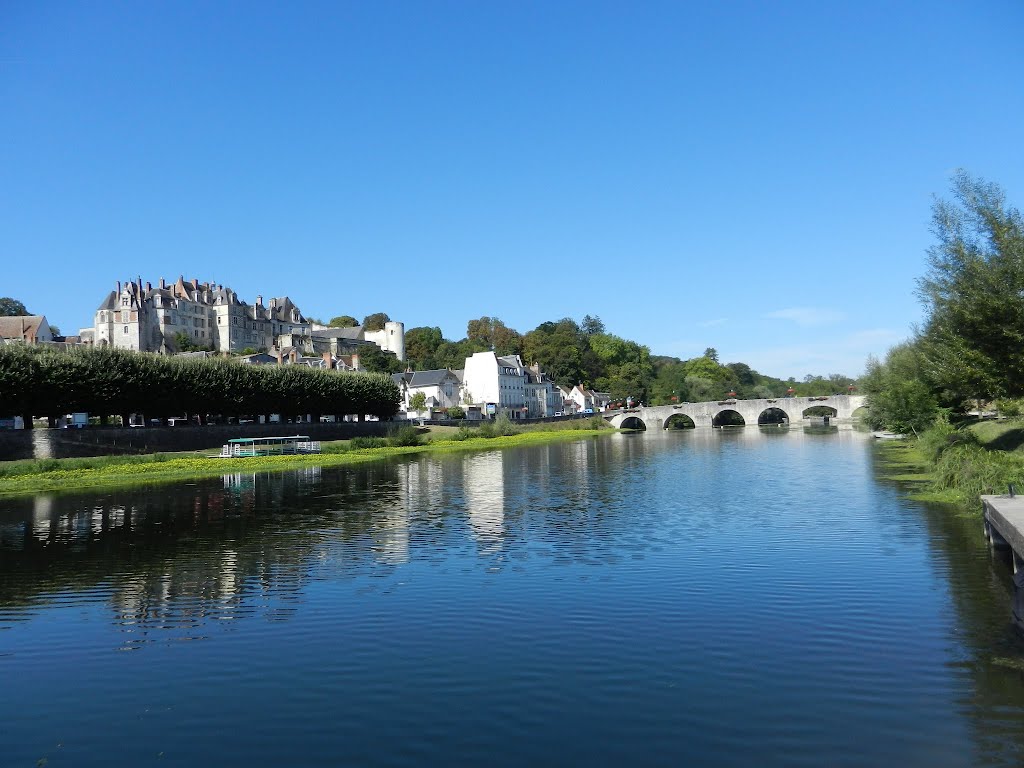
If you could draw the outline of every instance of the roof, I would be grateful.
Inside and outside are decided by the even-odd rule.
[[[363,326],[356,326],[345,328],[335,328],[319,329],[311,331],[312,337],[329,338],[339,338],[357,340],[361,340],[363,330]]]
[[[413,387],[438,386],[443,380],[449,377],[456,378],[451,370],[447,369],[435,369],[437,370],[417,371],[413,372],[409,385]]]
[[[40,324],[45,320],[44,316],[40,315],[19,315],[17,316],[0,316],[0,337],[5,338],[14,338],[21,339],[28,335],[34,336],[37,332]]]

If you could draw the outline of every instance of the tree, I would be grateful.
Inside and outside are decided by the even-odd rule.
[[[416,327],[407,331],[405,335],[405,354],[407,364],[415,370],[426,370],[440,367],[435,360],[435,355],[438,349],[444,341],[441,329],[437,327]]]
[[[24,304],[20,301],[10,297],[0,297],[0,316],[17,316],[29,314]]]
[[[583,333],[588,336],[592,336],[596,334],[603,334],[606,332],[604,324],[598,316],[592,316],[588,314],[583,319],[580,324],[580,328]]]
[[[447,409],[448,417],[452,419],[465,419],[465,413],[464,409],[459,406],[452,406]]]
[[[522,336],[516,331],[508,327],[500,319],[484,316],[476,320],[470,320],[467,325],[467,340],[483,346],[483,351],[493,348],[497,355],[504,355],[519,354],[522,349]]]
[[[720,362],[719,361],[719,356],[717,351],[714,347],[710,347],[705,349],[703,356],[716,363]]]
[[[1024,220],[1018,210],[1007,207],[1002,189],[961,171],[953,177],[953,201],[937,200],[933,207],[933,230],[939,242],[928,250],[928,272],[919,281],[919,294],[928,316],[919,346],[944,401],[950,403],[967,398],[1019,397],[1024,394]]]
[[[390,322],[390,318],[385,312],[378,312],[366,316],[362,324],[365,331],[376,331],[383,330],[385,323]]]
[[[359,323],[354,317],[346,315],[332,317],[328,324],[329,327],[338,328],[356,327]]]
[[[360,348],[359,354],[360,366],[369,372],[389,374],[397,373],[403,370],[404,366],[393,353],[385,352],[375,344],[369,344]]]
[[[419,412],[425,409],[426,405],[426,395],[422,392],[418,392],[413,394],[409,401],[409,407],[411,411]]]

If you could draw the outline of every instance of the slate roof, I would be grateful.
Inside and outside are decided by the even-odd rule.
[[[413,372],[410,382],[411,387],[439,386],[443,380],[453,374],[449,369],[435,369],[437,370],[417,371]]]

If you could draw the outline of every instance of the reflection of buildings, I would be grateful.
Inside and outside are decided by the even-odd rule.
[[[463,468],[464,495],[469,524],[481,554],[492,553],[501,549],[504,536],[505,492],[504,472],[505,451],[489,451],[465,457]]]

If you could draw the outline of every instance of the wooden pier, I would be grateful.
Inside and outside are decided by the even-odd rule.
[[[1024,630],[1024,497],[1013,495],[986,495],[981,497],[983,508],[984,531],[986,539],[993,548],[1010,550],[1014,576],[1015,591],[1013,603],[1013,619],[1019,629]]]

